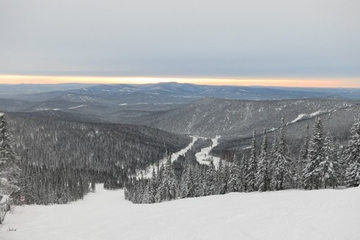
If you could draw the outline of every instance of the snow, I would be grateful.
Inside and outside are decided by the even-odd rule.
[[[309,114],[299,114],[297,118],[296,118],[292,121],[289,123],[295,123],[302,119],[304,119],[306,117],[314,117],[326,111],[322,111],[320,110],[313,113]]]
[[[234,193],[223,195],[179,200],[149,205],[137,205],[124,200],[122,190],[106,191],[99,184],[95,193],[90,193],[82,200],[66,205],[36,206],[18,206],[5,219],[4,224],[0,226],[0,240],[7,240],[111,240],[115,239],[138,240],[142,239],[153,240],[189,240],[193,239],[202,240],[234,239],[249,240],[287,239],[298,240],[323,240],[360,239],[360,205],[358,201],[360,197],[360,188],[354,188],[342,190],[334,190],[330,189],[313,191],[295,190],[261,193]]]
[[[198,138],[194,136],[192,136],[192,142],[187,146],[179,151],[175,153],[172,153],[171,158],[171,162],[173,162],[177,160],[179,156],[184,156],[192,147],[197,140]],[[144,171],[138,171],[136,175],[137,178],[141,178],[142,177],[147,178],[151,178],[154,169],[156,173],[157,166],[156,165],[152,165],[149,167]],[[166,155],[164,158],[159,161],[160,166],[161,166],[166,163],[167,159],[168,159]]]
[[[86,107],[86,105],[78,105],[80,106],[76,106],[68,108],[70,110],[79,108]]]
[[[8,195],[4,195],[0,194],[0,205],[1,205],[8,201],[9,197]]]
[[[318,115],[323,112],[320,110],[316,112],[310,114],[310,117],[313,117]]]
[[[218,140],[219,140],[221,136],[217,135],[216,137],[212,139],[212,145],[208,147],[204,148],[201,149],[201,151],[195,154],[196,159],[200,164],[204,164],[209,165],[211,159],[213,162],[215,167],[218,167],[220,159],[219,157],[211,156],[210,153],[212,149],[218,145]]]
[[[290,122],[293,123],[298,122],[300,120],[309,115],[305,114],[299,114],[297,118],[296,118],[292,121]]]

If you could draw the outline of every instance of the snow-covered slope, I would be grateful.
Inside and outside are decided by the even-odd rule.
[[[218,167],[220,159],[219,157],[211,156],[210,153],[212,149],[218,145],[218,140],[219,140],[221,136],[217,135],[216,137],[211,139],[212,141],[212,145],[208,147],[204,148],[201,149],[201,151],[195,154],[196,159],[200,164],[204,164],[208,165],[210,164],[210,160],[212,160],[216,168],[217,167]]]
[[[37,206],[16,207],[13,213],[9,214],[0,228],[0,240],[7,240],[75,240],[152,239],[177,240],[202,239],[206,240],[247,239],[267,240],[272,239],[310,239],[314,240],[321,239],[332,240],[349,239],[353,240],[360,239],[360,203],[360,188],[341,190],[300,191],[296,190],[264,193],[234,193],[226,195],[180,200],[150,205],[135,205],[123,199],[123,191],[105,191],[99,185],[96,193],[87,195],[84,200],[67,205]]]

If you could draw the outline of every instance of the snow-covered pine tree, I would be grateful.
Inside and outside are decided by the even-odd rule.
[[[352,134],[347,150],[347,156],[346,161],[348,166],[346,169],[346,184],[348,187],[352,187],[359,186],[360,184],[360,120],[358,120],[353,126],[351,130],[351,134]]]
[[[241,188],[241,180],[240,165],[239,167],[240,160],[239,160],[237,155],[235,153],[234,155],[233,160],[230,164],[230,175],[229,177],[227,191],[230,192],[239,192]]]
[[[158,165],[158,168],[156,178],[156,184],[157,188],[156,189],[155,202],[159,203],[160,202],[164,200],[163,196],[164,196],[163,182],[164,172],[164,165]]]
[[[334,188],[338,186],[339,185],[340,171],[340,165],[337,156],[333,139],[330,134],[329,132],[325,138],[324,145],[324,158],[322,162],[320,162],[319,167],[321,175],[322,187],[326,188],[329,186]]]
[[[239,164],[240,172],[240,187],[239,191],[242,192],[247,192],[248,190],[248,185],[246,180],[246,176],[248,171],[249,166],[248,161],[247,155],[246,157],[244,153]]]
[[[257,165],[257,155],[256,136],[256,132],[254,129],[253,133],[253,137],[252,140],[250,157],[249,160],[249,164],[248,171],[246,176],[246,180],[248,185],[248,191],[256,191],[256,183]]]
[[[295,188],[302,188],[303,186],[303,174],[304,166],[305,166],[308,155],[308,151],[310,138],[310,133],[309,126],[307,123],[306,130],[306,136],[302,147],[300,150],[299,159],[298,157],[297,163],[295,166],[295,175],[294,180]]]
[[[13,192],[19,190],[19,183],[21,171],[18,165],[18,158],[13,148],[13,142],[12,137],[8,130],[8,126],[3,113],[1,113],[0,116],[0,193],[7,195],[9,195]]]
[[[347,166],[346,163],[346,157],[345,152],[346,152],[344,147],[339,141],[335,141],[335,146],[336,156],[338,160],[339,164],[339,184],[340,186],[345,185],[346,173],[345,175]]]
[[[304,182],[303,184],[306,189],[319,189],[321,186],[321,174],[319,166],[324,159],[324,146],[323,131],[323,127],[321,119],[317,117],[313,129],[313,133],[309,145],[308,155],[305,167],[303,173],[303,178]]]
[[[269,191],[270,189],[270,180],[269,164],[268,147],[268,143],[266,130],[265,128],[263,139],[259,156],[258,169],[256,176],[256,185],[259,191]]]
[[[224,169],[223,161],[224,160],[220,159],[216,173],[215,191],[215,195],[222,194],[224,194],[223,184],[224,180],[224,176],[223,171],[224,173],[223,167]]]
[[[279,190],[288,189],[293,187],[293,167],[292,160],[290,156],[288,146],[286,140],[286,136],[284,119],[282,117],[282,121],[280,131],[280,138],[274,156],[274,161],[272,175],[272,185],[275,190]]]
[[[210,165],[207,169],[205,177],[205,181],[206,187],[204,193],[205,196],[212,195],[216,194],[215,193],[215,189],[216,173],[215,167],[212,160],[211,162],[210,160]]]
[[[198,164],[196,164],[195,167],[194,175],[194,179],[193,181],[195,185],[195,197],[197,197],[204,196],[205,194],[205,187],[204,189],[205,183],[205,177],[204,168],[202,165]]]
[[[164,168],[162,180],[160,186],[160,187],[162,194],[162,201],[167,201],[172,200],[176,198],[176,179],[174,171],[171,160],[171,157],[168,157]]]
[[[269,174],[270,172],[270,190],[276,190],[276,185],[277,183],[274,178],[275,169],[277,168],[278,164],[277,152],[278,146],[278,136],[276,131],[274,131],[273,142],[269,157],[270,161]]]

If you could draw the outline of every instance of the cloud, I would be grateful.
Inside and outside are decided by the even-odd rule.
[[[354,76],[360,76],[360,30],[360,16],[357,11],[360,7],[359,1],[351,0],[344,2],[333,0],[304,1],[286,0],[257,0],[251,1],[219,0],[186,0],[178,1],[154,0],[150,1],[140,0],[127,1],[103,0],[79,0],[75,1],[35,0],[30,1],[4,0],[0,12],[0,74],[10,74],[99,75],[132,75],[136,76],[157,75],[192,76]]]

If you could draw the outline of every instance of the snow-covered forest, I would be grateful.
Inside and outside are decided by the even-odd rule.
[[[182,169],[175,171],[170,159],[164,165],[158,166],[158,170],[153,172],[152,177],[148,179],[131,178],[125,186],[125,197],[135,203],[153,203],[181,198],[196,197],[236,192],[269,191],[289,189],[307,189],[336,188],[340,186],[354,187],[360,185],[360,122],[355,123],[351,130],[351,138],[345,147],[334,141],[330,133],[324,133],[321,119],[317,117],[311,131],[307,128],[307,136],[301,147],[300,155],[296,157],[291,156],[286,139],[286,127],[283,120],[279,136],[275,135],[272,146],[268,146],[268,134],[264,131],[262,142],[258,144],[254,133],[249,157],[245,154],[240,157],[235,154],[233,158],[226,160],[220,160],[217,170],[209,158],[210,165],[201,165],[185,160],[182,165]]]
[[[343,199],[342,194],[352,193],[348,196],[355,196],[360,182],[360,121],[353,122],[353,126],[341,134],[332,132],[333,127],[325,127],[329,120],[333,126],[337,123],[331,118],[316,115],[290,123],[282,119],[274,129],[258,131],[262,126],[257,126],[251,137],[244,135],[238,137],[246,140],[250,138],[250,145],[243,144],[237,148],[217,147],[224,142],[230,146],[239,143],[225,136],[207,137],[182,135],[178,132],[168,132],[147,126],[83,121],[83,119],[54,112],[42,113],[8,113],[0,115],[0,174],[1,180],[0,193],[7,202],[11,203],[11,211],[2,220],[4,224],[0,231],[8,239],[24,239],[26,235],[25,225],[30,224],[41,236],[40,229],[29,222],[34,214],[44,211],[42,216],[76,211],[87,206],[87,199],[98,199],[88,204],[97,204],[104,207],[104,214],[89,209],[88,217],[95,213],[104,221],[111,221],[106,215],[114,209],[123,209],[129,206],[149,209],[157,203],[171,201],[175,209],[178,205],[182,207],[195,208],[202,204],[217,209],[215,214],[229,219],[241,216],[240,212],[231,215],[230,205],[222,209],[229,214],[223,215],[220,206],[222,202],[232,204],[237,201],[255,209],[255,205],[249,203],[259,198],[266,209],[265,201],[276,201],[281,205],[281,198],[302,199],[307,196],[315,199],[319,191],[308,191],[323,189],[321,200],[317,200],[316,207],[333,194],[338,199]],[[74,236],[71,230],[57,228],[39,217],[39,221],[49,228],[49,232],[39,239],[44,239],[59,231],[66,231],[70,238]],[[291,211],[308,218],[309,213],[306,208],[297,210],[286,204]],[[282,211],[279,206],[275,210],[265,211],[275,223],[276,214]],[[173,223],[179,225],[193,216],[185,214],[183,219]],[[123,216],[134,222],[133,216],[134,212],[130,211]],[[353,219],[356,213],[346,209],[346,215]],[[111,227],[108,239],[119,233]],[[334,201],[327,204],[337,207],[344,203]],[[155,215],[151,221],[161,221],[162,215]],[[302,129],[298,136],[294,136],[294,127]],[[95,224],[89,220],[79,219],[89,226]],[[229,236],[239,236],[240,232],[229,231]],[[195,238],[197,231],[193,230],[188,237]],[[347,236],[359,236],[359,232],[353,231]],[[353,199],[347,199],[345,204],[353,205]],[[222,223],[216,222],[206,224],[213,227]],[[317,234],[304,225],[307,233]],[[280,236],[278,231],[273,231],[273,236]],[[253,235],[263,240],[265,235],[258,235]],[[142,239],[142,236],[134,235],[133,239]],[[43,208],[37,205],[46,205],[51,208]],[[257,214],[256,218],[261,220],[261,214]],[[256,224],[255,215],[251,224]],[[325,235],[321,233],[319,239],[323,239]],[[162,212],[162,207],[154,207]],[[324,211],[320,211],[321,216],[325,216]],[[250,230],[246,235],[253,236]],[[327,224],[323,229],[330,229]],[[59,216],[60,223],[64,217]],[[15,233],[19,227],[20,233]],[[170,236],[165,231],[164,236]]]

